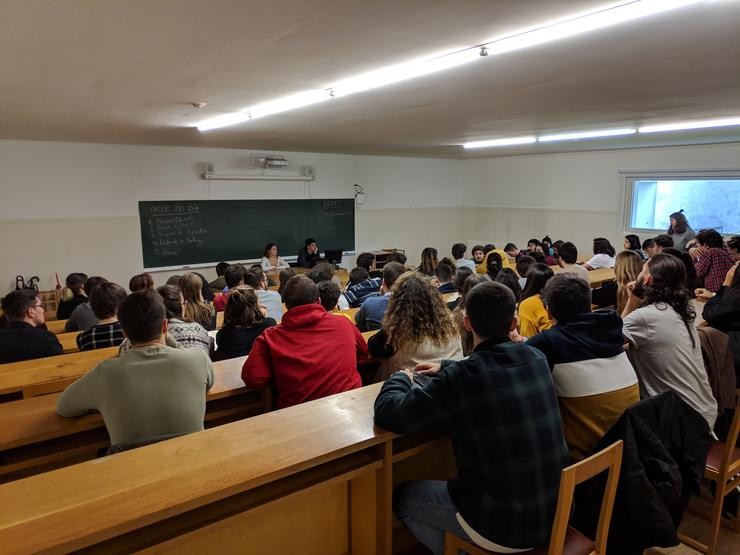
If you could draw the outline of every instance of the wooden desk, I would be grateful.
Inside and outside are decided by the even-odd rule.
[[[67,320],[54,320],[52,321],[47,321],[45,322],[47,330],[55,334],[59,334],[64,332],[65,327]]]
[[[377,384],[149,446],[0,485],[0,527],[0,544],[8,553],[49,552],[58,553],[87,548],[99,551],[162,553],[243,553],[254,545],[260,552],[278,555],[285,553],[362,554],[392,552],[391,495],[394,479],[451,477],[449,445],[433,433],[401,438],[373,426],[372,405],[381,384]]]
[[[344,268],[339,268],[335,270],[335,274],[340,280],[343,285],[346,285],[349,281],[349,272]],[[311,272],[314,268],[296,267],[290,268],[297,274],[305,274]]]
[[[56,404],[61,392],[27,399],[0,404],[0,422],[5,423],[0,429],[0,481],[6,481],[94,458],[99,450],[108,446],[108,438],[102,417],[98,412],[75,418],[65,418],[56,414]],[[241,379],[241,370],[246,356],[214,363],[214,385],[207,393],[206,422],[212,425],[271,410],[270,390],[258,391],[248,390]]]
[[[598,288],[606,282],[613,281],[617,278],[616,277],[612,268],[599,268],[601,269],[591,270],[588,272],[589,276],[589,281],[592,288]],[[549,266],[556,274],[561,272],[564,270],[559,266]]]
[[[61,344],[64,352],[66,354],[79,351],[76,339],[80,332],[75,331],[75,332],[58,333],[57,338]]]

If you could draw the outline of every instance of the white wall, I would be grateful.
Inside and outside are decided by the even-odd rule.
[[[21,141],[0,141],[0,296],[13,285],[15,274],[40,276],[42,288],[52,288],[55,271],[62,281],[71,270],[102,275],[126,285],[130,276],[141,270],[142,261],[137,202],[141,200],[229,198],[290,198],[353,197],[355,182],[364,185],[368,203],[357,212],[357,250],[391,247],[406,248],[412,261],[425,245],[449,248],[446,243],[462,239],[461,161],[407,158],[295,153],[284,153],[293,166],[313,165],[317,174],[314,182],[205,181],[200,178],[201,161],[215,161],[218,173],[244,173],[249,167],[249,151],[238,150]],[[156,283],[162,283],[173,271],[155,275]],[[204,271],[209,277],[214,275],[211,269]]]
[[[740,169],[740,143],[686,147],[677,147],[503,157],[469,160],[464,163],[464,235],[469,241],[490,240],[497,244],[511,241],[520,246],[532,237],[541,238],[548,233],[553,240],[561,239],[575,242],[581,255],[588,258],[592,237],[607,236],[618,250],[622,247],[623,230],[624,181],[620,173],[625,171],[700,170]]]

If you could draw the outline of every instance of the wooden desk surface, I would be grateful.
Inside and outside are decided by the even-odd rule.
[[[47,330],[55,334],[59,334],[64,332],[64,330],[67,320],[54,320],[50,321],[48,320],[44,323],[46,323]]]
[[[0,512],[0,544],[14,552],[37,552],[54,548],[55,552],[70,551],[123,534],[146,525],[260,486],[391,440],[393,435],[372,425],[373,402],[381,385],[377,384],[367,387],[225,425],[134,450],[56,470],[0,486],[0,506],[10,508]]]
[[[64,352],[66,354],[79,351],[76,339],[80,332],[67,332],[63,333],[56,333],[57,338],[61,344]]]
[[[588,272],[589,276],[589,281],[592,288],[600,287],[605,282],[614,281],[616,278],[613,268],[599,268],[601,269],[591,270]],[[559,266],[549,266],[556,274],[561,272],[564,270]]]
[[[65,418],[56,414],[56,404],[61,392],[32,398],[0,404],[0,422],[4,422],[0,429],[0,451],[5,451],[9,449],[58,437],[68,436],[83,431],[104,426],[100,413],[93,413],[77,418]],[[241,378],[241,369],[247,357],[240,357],[214,363],[214,384],[207,394],[208,401],[241,394],[247,390]]]

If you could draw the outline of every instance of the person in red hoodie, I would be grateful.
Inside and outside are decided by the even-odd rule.
[[[264,330],[254,342],[250,353],[242,368],[242,379],[248,388],[259,389],[273,384],[277,392],[277,408],[283,408],[361,387],[361,379],[356,366],[368,357],[368,346],[357,328],[347,319],[327,312],[321,305],[318,286],[306,276],[298,275],[288,280],[283,295],[283,299],[287,308],[280,325]]]

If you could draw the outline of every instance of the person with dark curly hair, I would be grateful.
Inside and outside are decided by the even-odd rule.
[[[717,403],[713,396],[704,365],[700,343],[694,323],[695,313],[691,303],[691,295],[686,286],[686,270],[682,261],[672,255],[660,253],[654,256],[646,262],[636,281],[627,285],[628,299],[622,314],[624,325],[623,333],[630,345],[628,353],[639,378],[642,398],[655,396],[667,391],[672,390],[703,417],[711,430],[717,416]]]
[[[381,330],[368,341],[369,354],[377,358],[383,359],[375,379],[381,381],[400,369],[411,368],[422,362],[439,362],[444,359],[459,360],[463,355],[460,337],[451,315],[445,304],[441,295],[429,279],[418,273],[407,273],[398,278],[393,288],[393,293],[389,298],[387,311],[382,323]]]
[[[267,328],[277,325],[276,321],[272,318],[267,317],[262,312],[257,294],[252,288],[244,287],[239,287],[230,291],[226,301],[223,324],[216,335],[217,350],[214,354],[214,360],[221,360],[248,355],[256,338]]]

